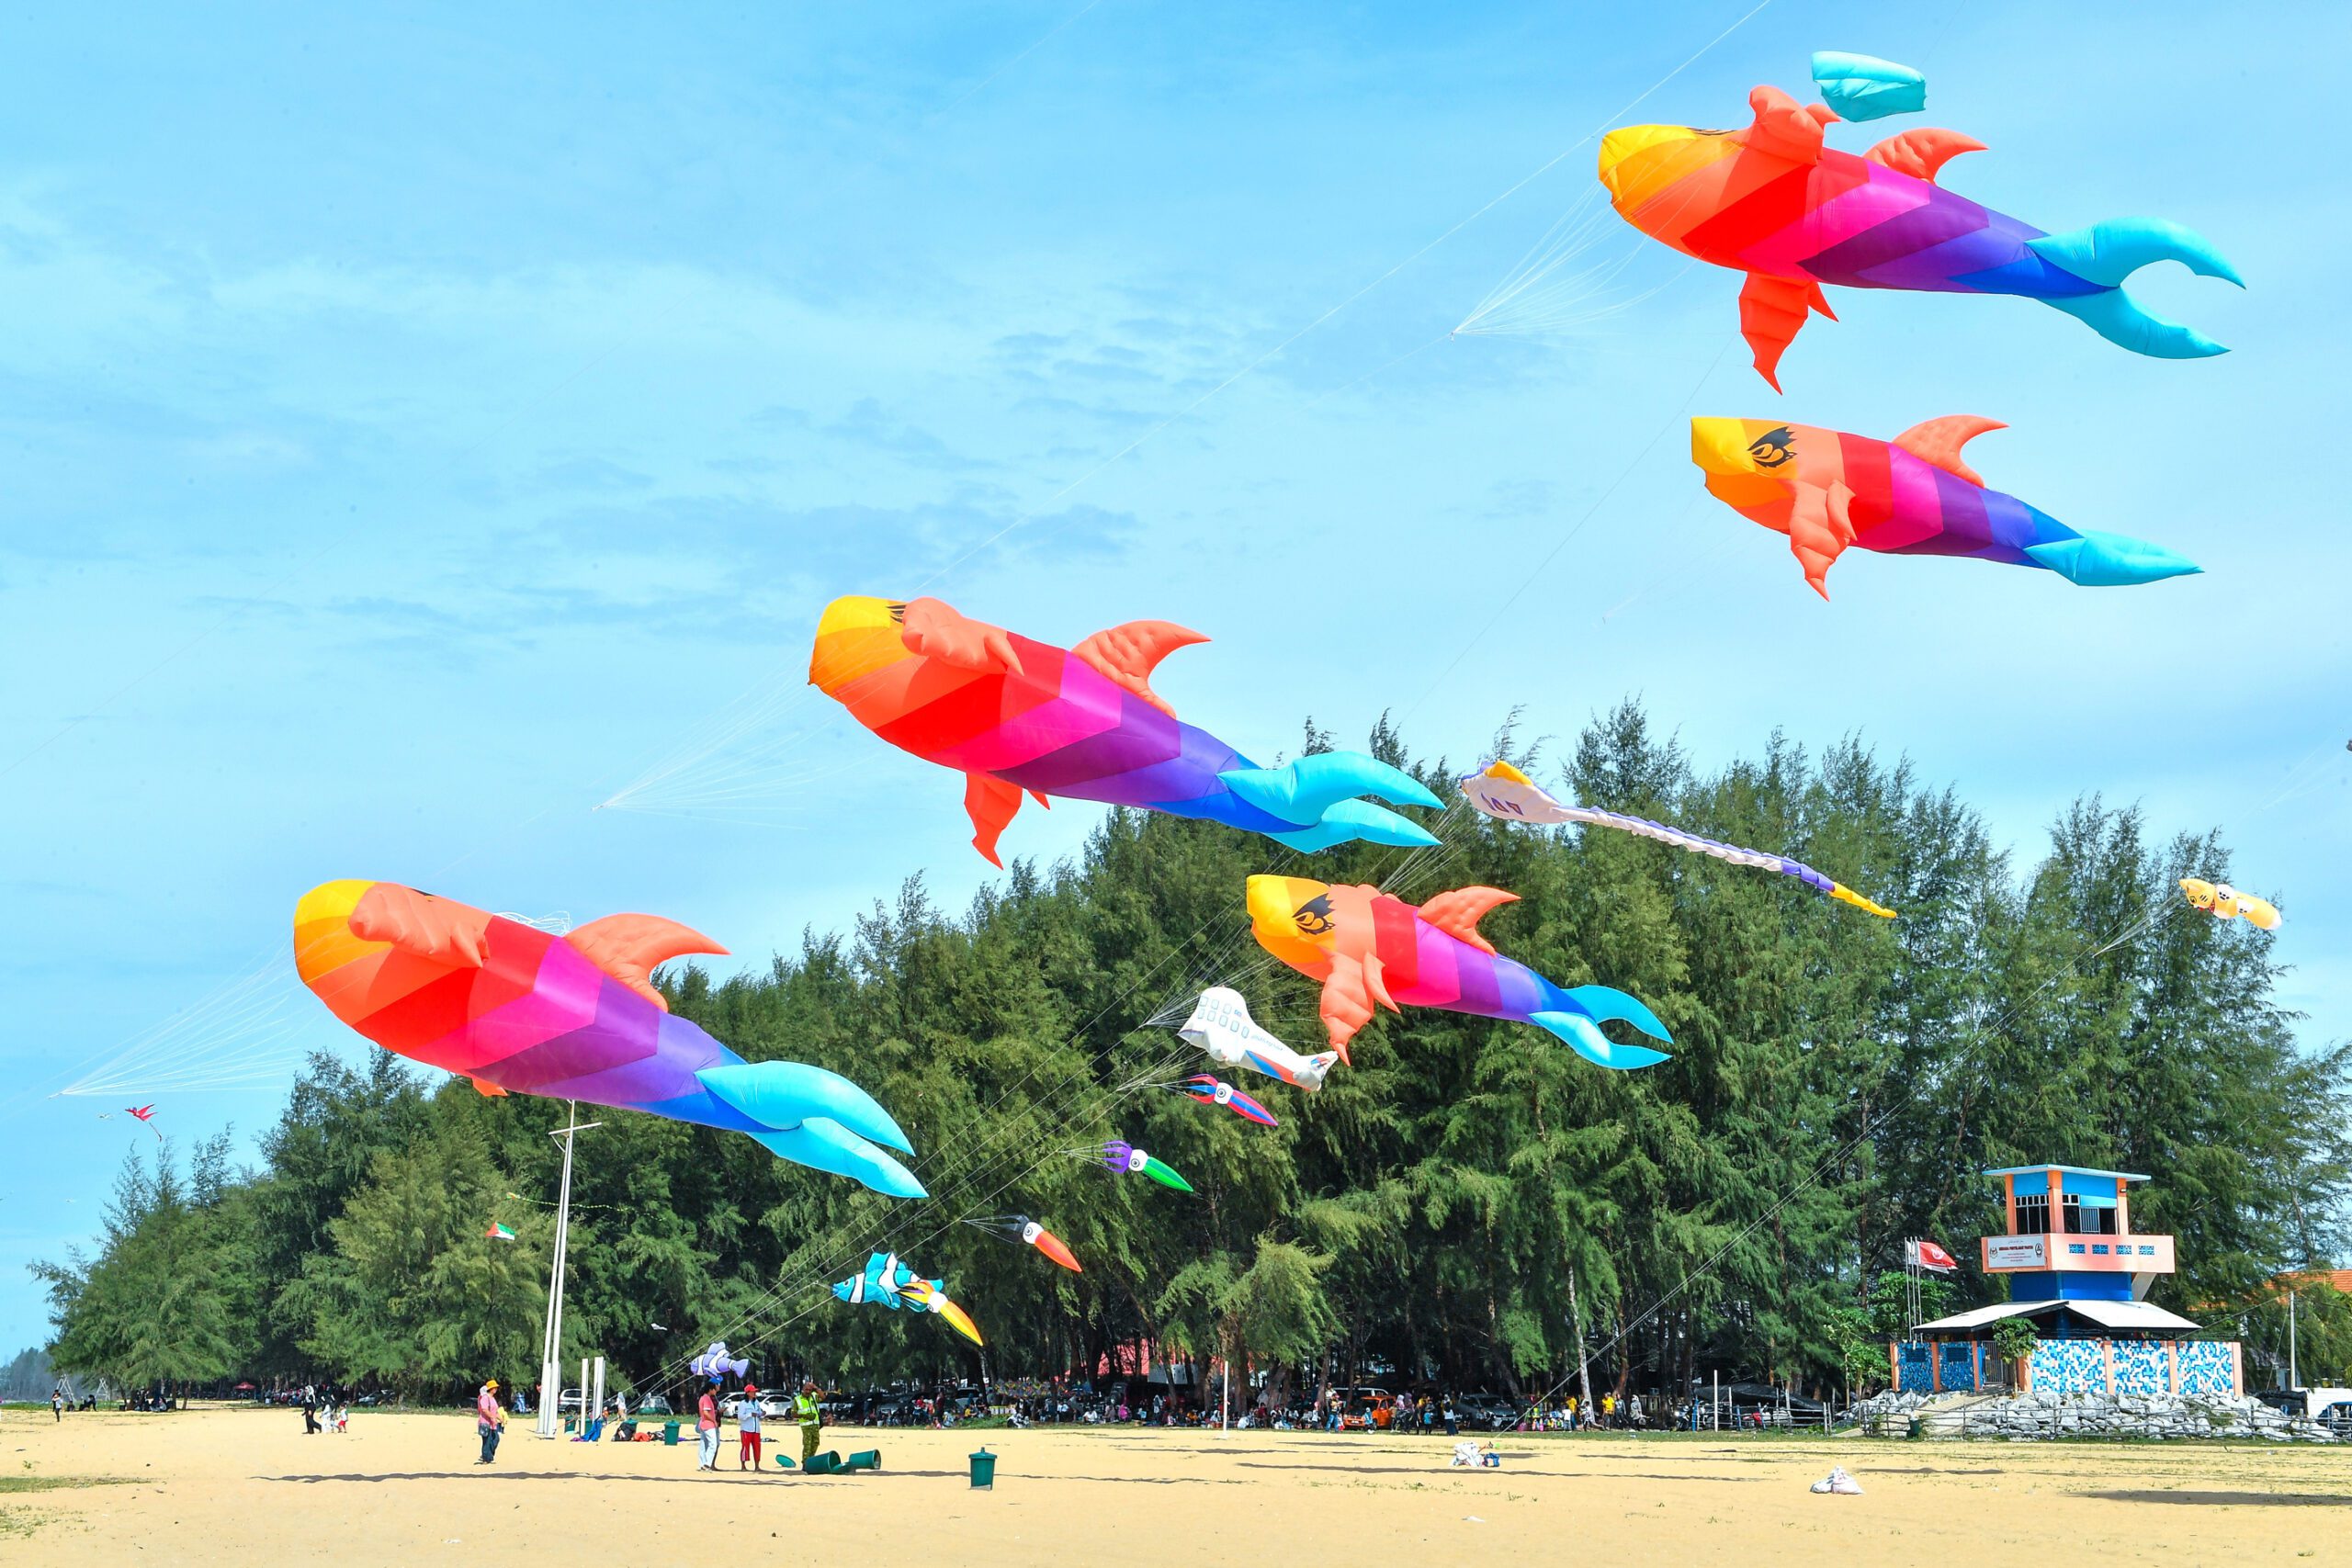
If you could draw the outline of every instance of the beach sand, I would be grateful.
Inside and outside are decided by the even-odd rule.
[[[881,1472],[834,1477],[738,1473],[730,1427],[718,1475],[697,1473],[690,1429],[681,1444],[585,1445],[540,1439],[514,1421],[493,1468],[479,1468],[470,1416],[355,1413],[346,1434],[305,1436],[299,1412],[222,1407],[157,1416],[6,1411],[0,1424],[0,1563],[354,1564],[572,1558],[616,1565],[680,1561],[900,1562],[929,1565],[1438,1562],[1942,1565],[2066,1561],[2177,1564],[2352,1563],[2352,1448],[1973,1443],[1713,1436],[1495,1436],[1506,1461],[1499,1471],[1451,1470],[1444,1438],[1100,1427],[1016,1431],[828,1430],[827,1449],[880,1449]],[[1842,1462],[1863,1484],[1861,1497],[1815,1495],[1806,1487]],[[1000,1456],[993,1492],[970,1490],[965,1456],[983,1445]],[[797,1448],[797,1432],[776,1423],[770,1442]]]

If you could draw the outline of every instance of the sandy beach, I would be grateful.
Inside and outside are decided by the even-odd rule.
[[[2045,1445],[1713,1437],[1500,1436],[1501,1470],[1449,1470],[1445,1440],[1383,1436],[1099,1428],[978,1432],[838,1429],[827,1448],[881,1450],[881,1472],[834,1477],[738,1473],[731,1427],[719,1475],[696,1473],[692,1445],[548,1442],[515,1422],[492,1469],[479,1468],[467,1416],[356,1413],[346,1434],[305,1436],[298,1412],[227,1408],[156,1416],[8,1412],[0,1423],[11,1494],[0,1501],[0,1560],[15,1562],[401,1563],[578,1551],[603,1563],[652,1562],[717,1551],[735,1562],[765,1535],[778,1557],[840,1562],[881,1553],[941,1564],[1350,1562],[1396,1552],[1434,1562],[1894,1563],[1939,1568],[2050,1551],[2169,1564],[2352,1562],[2352,1449]],[[1839,1462],[1863,1483],[1861,1497],[1815,1496],[1806,1487]],[[1001,1456],[993,1492],[971,1490],[965,1456],[982,1445]]]

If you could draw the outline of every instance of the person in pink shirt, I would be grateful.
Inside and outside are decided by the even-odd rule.
[[[501,1435],[504,1429],[505,1417],[497,1397],[498,1382],[493,1377],[481,1387],[476,1404],[477,1426],[481,1442],[481,1452],[478,1463],[487,1465],[492,1463]]]
[[[716,1392],[717,1382],[714,1379],[700,1395],[697,1410],[698,1469],[716,1472],[720,1438],[718,1411]]]

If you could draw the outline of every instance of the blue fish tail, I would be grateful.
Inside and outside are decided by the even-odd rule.
[[[2045,234],[2026,242],[2028,248],[2045,262],[2098,288],[2096,292],[2042,298],[2042,302],[2074,316],[2119,346],[2155,358],[2203,358],[2226,352],[2225,347],[2189,327],[2165,320],[2141,308],[2120,286],[2138,268],[2160,261],[2177,261],[2199,276],[2217,277],[2244,288],[2243,278],[2210,243],[2186,227],[2157,219],[2131,218],[2109,220],[2062,234]]]
[[[1629,994],[1614,988],[1597,985],[1588,985],[1569,989],[1566,994],[1595,1020],[1613,1020],[1626,1022],[1653,1038],[1672,1043],[1670,1032],[1645,1003]]]
[[[753,1063],[729,1062],[699,1070],[695,1077],[720,1101],[766,1128],[790,1129],[816,1117],[825,1118],[862,1137],[909,1154],[912,1146],[893,1119],[866,1091],[842,1075],[807,1064],[781,1061]]]
[[[2078,585],[2094,587],[2139,585],[2177,576],[2199,573],[2201,567],[2165,547],[2122,536],[2088,531],[2069,538],[2025,547],[2025,552],[2033,561]]]
[[[1577,1012],[1540,1011],[1528,1015],[1528,1021],[1564,1039],[1584,1060],[1611,1070],[1634,1070],[1668,1060],[1668,1054],[1645,1046],[1620,1043],[1607,1039],[1591,1019]]]

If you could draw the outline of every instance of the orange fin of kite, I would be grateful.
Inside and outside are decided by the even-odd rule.
[[[1792,505],[1788,531],[1792,548],[1803,566],[1806,581],[1826,602],[1826,572],[1855,537],[1849,509],[1852,493],[1840,480],[1825,490],[1815,486],[1799,484],[1792,487]]]
[[[1803,281],[1751,272],[1742,288],[1739,303],[1741,333],[1751,349],[1755,369],[1778,391],[1777,367],[1782,354],[1807,320],[1808,313],[1816,310],[1832,321],[1836,319],[1816,282]]]
[[[1883,140],[1862,154],[1866,162],[1933,184],[1941,166],[1953,157],[1965,152],[1985,150],[1985,144],[1962,133],[1938,128],[1916,128]]]
[[[1159,661],[1175,649],[1210,640],[1204,636],[1168,621],[1147,620],[1126,623],[1090,636],[1071,649],[1072,655],[1123,689],[1174,717],[1173,710],[1151,690],[1148,680]]]
[[[1021,806],[1023,792],[1018,786],[987,774],[976,772],[967,773],[965,806],[975,830],[973,844],[993,866],[1002,867],[996,846],[1002,829],[1014,818]]]
[[[1806,165],[1818,163],[1824,147],[1824,127],[1839,117],[1825,104],[1801,105],[1782,89],[1762,85],[1750,92],[1749,103],[1755,118],[1750,126],[1734,134],[1734,139],[1752,151]]]
[[[1477,930],[1477,923],[1486,913],[1502,904],[1518,900],[1516,894],[1489,886],[1472,886],[1436,895],[1419,907],[1419,913],[1423,921],[1491,955],[1497,950]]]
[[[689,953],[726,954],[728,950],[700,933],[665,918],[642,914],[623,913],[604,917],[571,931],[565,940],[604,973],[667,1011],[667,999],[650,983],[650,972],[661,964]]]
[[[1984,482],[1978,473],[1961,457],[1961,450],[1969,440],[1988,431],[2007,428],[2004,423],[1981,416],[1958,414],[1928,420],[1907,429],[1894,438],[1890,444],[1968,482],[1981,486]]]
[[[903,610],[901,641],[910,651],[954,667],[982,674],[1023,672],[1021,662],[1004,628],[967,617],[935,598],[923,597],[909,602]]]
[[[1386,989],[1380,962],[1375,955],[1362,959],[1334,954],[1317,1008],[1331,1043],[1343,1063],[1352,1066],[1348,1045],[1355,1033],[1374,1016],[1375,1005],[1384,1005],[1393,1011],[1399,1010]]]
[[[379,882],[359,899],[346,923],[353,935],[364,941],[381,941],[424,959],[460,967],[481,967],[486,959],[488,915],[482,911],[395,884]]]
[[[496,1085],[479,1078],[471,1078],[468,1080],[478,1094],[487,1098],[505,1097],[509,1094],[508,1090]]]

